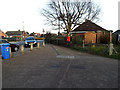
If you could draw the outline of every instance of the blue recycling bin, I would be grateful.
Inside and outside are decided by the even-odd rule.
[[[1,49],[2,55],[2,59],[9,59],[10,57],[10,47],[9,49],[10,44],[8,43],[4,44],[1,44]]]

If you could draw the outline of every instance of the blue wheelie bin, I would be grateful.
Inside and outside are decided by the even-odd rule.
[[[1,44],[1,49],[2,55],[2,59],[9,59],[10,57],[10,47],[9,49],[10,44],[8,43],[4,44]]]

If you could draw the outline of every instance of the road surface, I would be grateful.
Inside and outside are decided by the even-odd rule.
[[[68,48],[51,45],[47,45],[45,48],[41,47],[38,51],[38,49],[34,49],[33,51],[25,53],[24,55],[17,56],[11,59],[5,60],[2,61],[2,67],[3,79],[2,84],[3,88],[118,88],[118,63],[119,61],[115,59],[106,58],[98,56],[92,55],[85,53],[83,53],[69,49]]]

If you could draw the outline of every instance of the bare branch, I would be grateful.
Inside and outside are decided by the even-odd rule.
[[[68,33],[72,31],[70,30],[72,30],[77,26],[79,25],[84,21],[86,20],[84,19],[93,20],[91,21],[95,20],[99,20],[98,16],[99,16],[101,10],[100,9],[97,5],[95,5],[91,2],[80,2],[80,0],[77,1],[79,2],[74,2],[69,0],[69,2],[66,0],[62,1],[64,0],[57,0],[55,1],[56,0],[52,1],[48,4],[48,9],[43,9],[43,16],[45,16],[48,22],[55,27],[58,27],[59,24],[60,27],[60,28],[68,31]],[[58,22],[59,20],[59,23]]]

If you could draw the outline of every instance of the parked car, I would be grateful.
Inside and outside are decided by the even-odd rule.
[[[31,43],[33,43],[33,46],[36,47],[37,46],[37,42],[34,37],[27,37],[25,41],[25,47],[30,47]]]
[[[19,45],[18,44],[14,44],[10,43],[6,40],[0,40],[0,44],[9,43],[11,48],[11,52],[15,52],[19,50]]]

